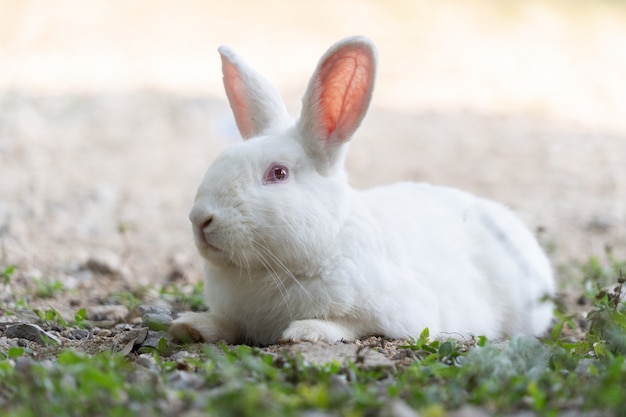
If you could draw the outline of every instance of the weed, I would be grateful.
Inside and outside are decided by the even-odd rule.
[[[177,285],[173,284],[168,284],[162,287],[159,292],[161,297],[171,303],[177,305],[181,305],[193,311],[203,311],[208,310],[204,300],[203,291],[203,282],[198,282],[191,287],[191,290],[187,289],[182,289]]]
[[[130,311],[141,304],[141,300],[146,294],[150,289],[147,287],[139,287],[132,290],[118,291],[113,293],[105,300],[105,304],[120,304],[126,306],[128,309]]]
[[[43,278],[34,280],[35,286],[35,291],[34,295],[37,297],[47,299],[56,297],[60,293],[65,289],[62,282],[58,280],[54,280],[49,278]]]
[[[2,285],[6,286],[10,283],[12,275],[14,274],[16,270],[16,266],[12,265],[8,265],[10,266],[3,267],[0,271],[0,278],[2,281]]]
[[[60,312],[53,307],[49,307],[47,310],[33,309],[42,324],[48,327],[53,326],[64,328],[71,327],[84,328],[89,326],[86,320],[86,311],[83,307],[75,313],[73,322],[68,321],[62,316]]]
[[[583,276],[583,282],[585,295],[592,298],[605,287],[610,284],[615,274],[622,270],[626,270],[626,260],[620,260],[614,256],[611,248],[605,247],[604,259],[594,255],[588,259],[586,263],[580,265],[580,270]]]
[[[83,325],[85,322],[87,315],[86,310],[85,308],[81,308],[75,313],[74,318],[76,324],[79,325]]]
[[[626,355],[626,311],[622,302],[623,290],[623,286],[626,279],[621,270],[617,284],[612,291],[600,291],[596,296],[596,301],[594,309],[590,312],[587,317],[590,323],[587,339],[592,345],[596,354],[600,356],[605,356],[607,350],[613,354]]]
[[[55,308],[51,307],[44,311],[38,309],[34,309],[34,311],[37,315],[42,323],[47,326],[56,325],[62,327],[67,327],[70,325]]]

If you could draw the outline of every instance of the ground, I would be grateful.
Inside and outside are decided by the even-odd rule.
[[[232,2],[228,5],[186,1],[175,8],[164,2],[109,3],[43,2],[1,2],[0,29],[0,269],[15,266],[15,272],[0,287],[0,322],[34,322],[40,319],[28,312],[57,310],[68,321],[83,308],[97,330],[88,341],[59,329],[52,331],[68,345],[90,352],[112,348],[122,350],[120,322],[138,326],[142,318],[132,309],[141,304],[158,304],[177,310],[191,307],[201,274],[187,216],[197,184],[216,153],[239,139],[221,87],[217,46],[227,42],[278,86],[295,115],[299,98],[320,54],[342,36],[358,33],[370,36],[379,47],[380,73],[369,115],[354,139],[347,162],[352,184],[360,188],[402,180],[415,180],[456,187],[511,205],[537,234],[550,255],[562,291],[574,295],[582,289],[573,270],[591,256],[603,256],[608,248],[616,258],[626,259],[626,59],[620,49],[626,40],[626,9],[614,2],[582,2],[573,10],[563,2],[517,2],[506,8],[489,1],[455,2],[344,2],[340,14],[329,1],[302,2],[300,7]]]

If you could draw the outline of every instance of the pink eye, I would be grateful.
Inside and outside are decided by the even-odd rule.
[[[277,183],[286,181],[289,177],[289,173],[288,168],[283,165],[277,164],[273,164],[268,170],[265,175],[263,183],[265,184],[272,183]]]

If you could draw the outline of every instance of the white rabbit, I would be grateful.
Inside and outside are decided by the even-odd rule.
[[[338,42],[322,57],[304,95],[301,118],[293,124],[276,90],[227,47],[220,47],[225,88],[238,128],[245,141],[222,152],[210,167],[199,188],[190,216],[195,242],[206,264],[205,296],[211,312],[182,314],[172,325],[169,332],[177,339],[265,345],[281,341],[339,341],[375,335],[397,338],[417,337],[426,326],[434,336],[484,335],[493,338],[520,333],[539,335],[546,331],[551,321],[554,283],[549,261],[531,233],[511,211],[498,204],[458,190],[416,183],[401,183],[361,191],[349,187],[343,165],[348,143],[368,109],[374,84],[377,56],[373,44],[365,37],[351,37]]]

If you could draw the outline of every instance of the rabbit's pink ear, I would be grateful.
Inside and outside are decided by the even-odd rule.
[[[374,85],[376,69],[376,52],[372,43],[366,38],[358,36],[344,39],[336,44],[322,57],[314,74],[310,81],[304,97],[301,117],[298,124],[301,133],[307,141],[313,140],[321,144],[323,148],[335,148],[349,140],[360,124],[368,109]]]
[[[265,132],[269,129],[283,124],[289,121],[288,113],[280,96],[272,84],[246,64],[233,50],[226,46],[221,46],[218,50],[221,56],[224,87],[240,133],[244,139],[257,136]]]

